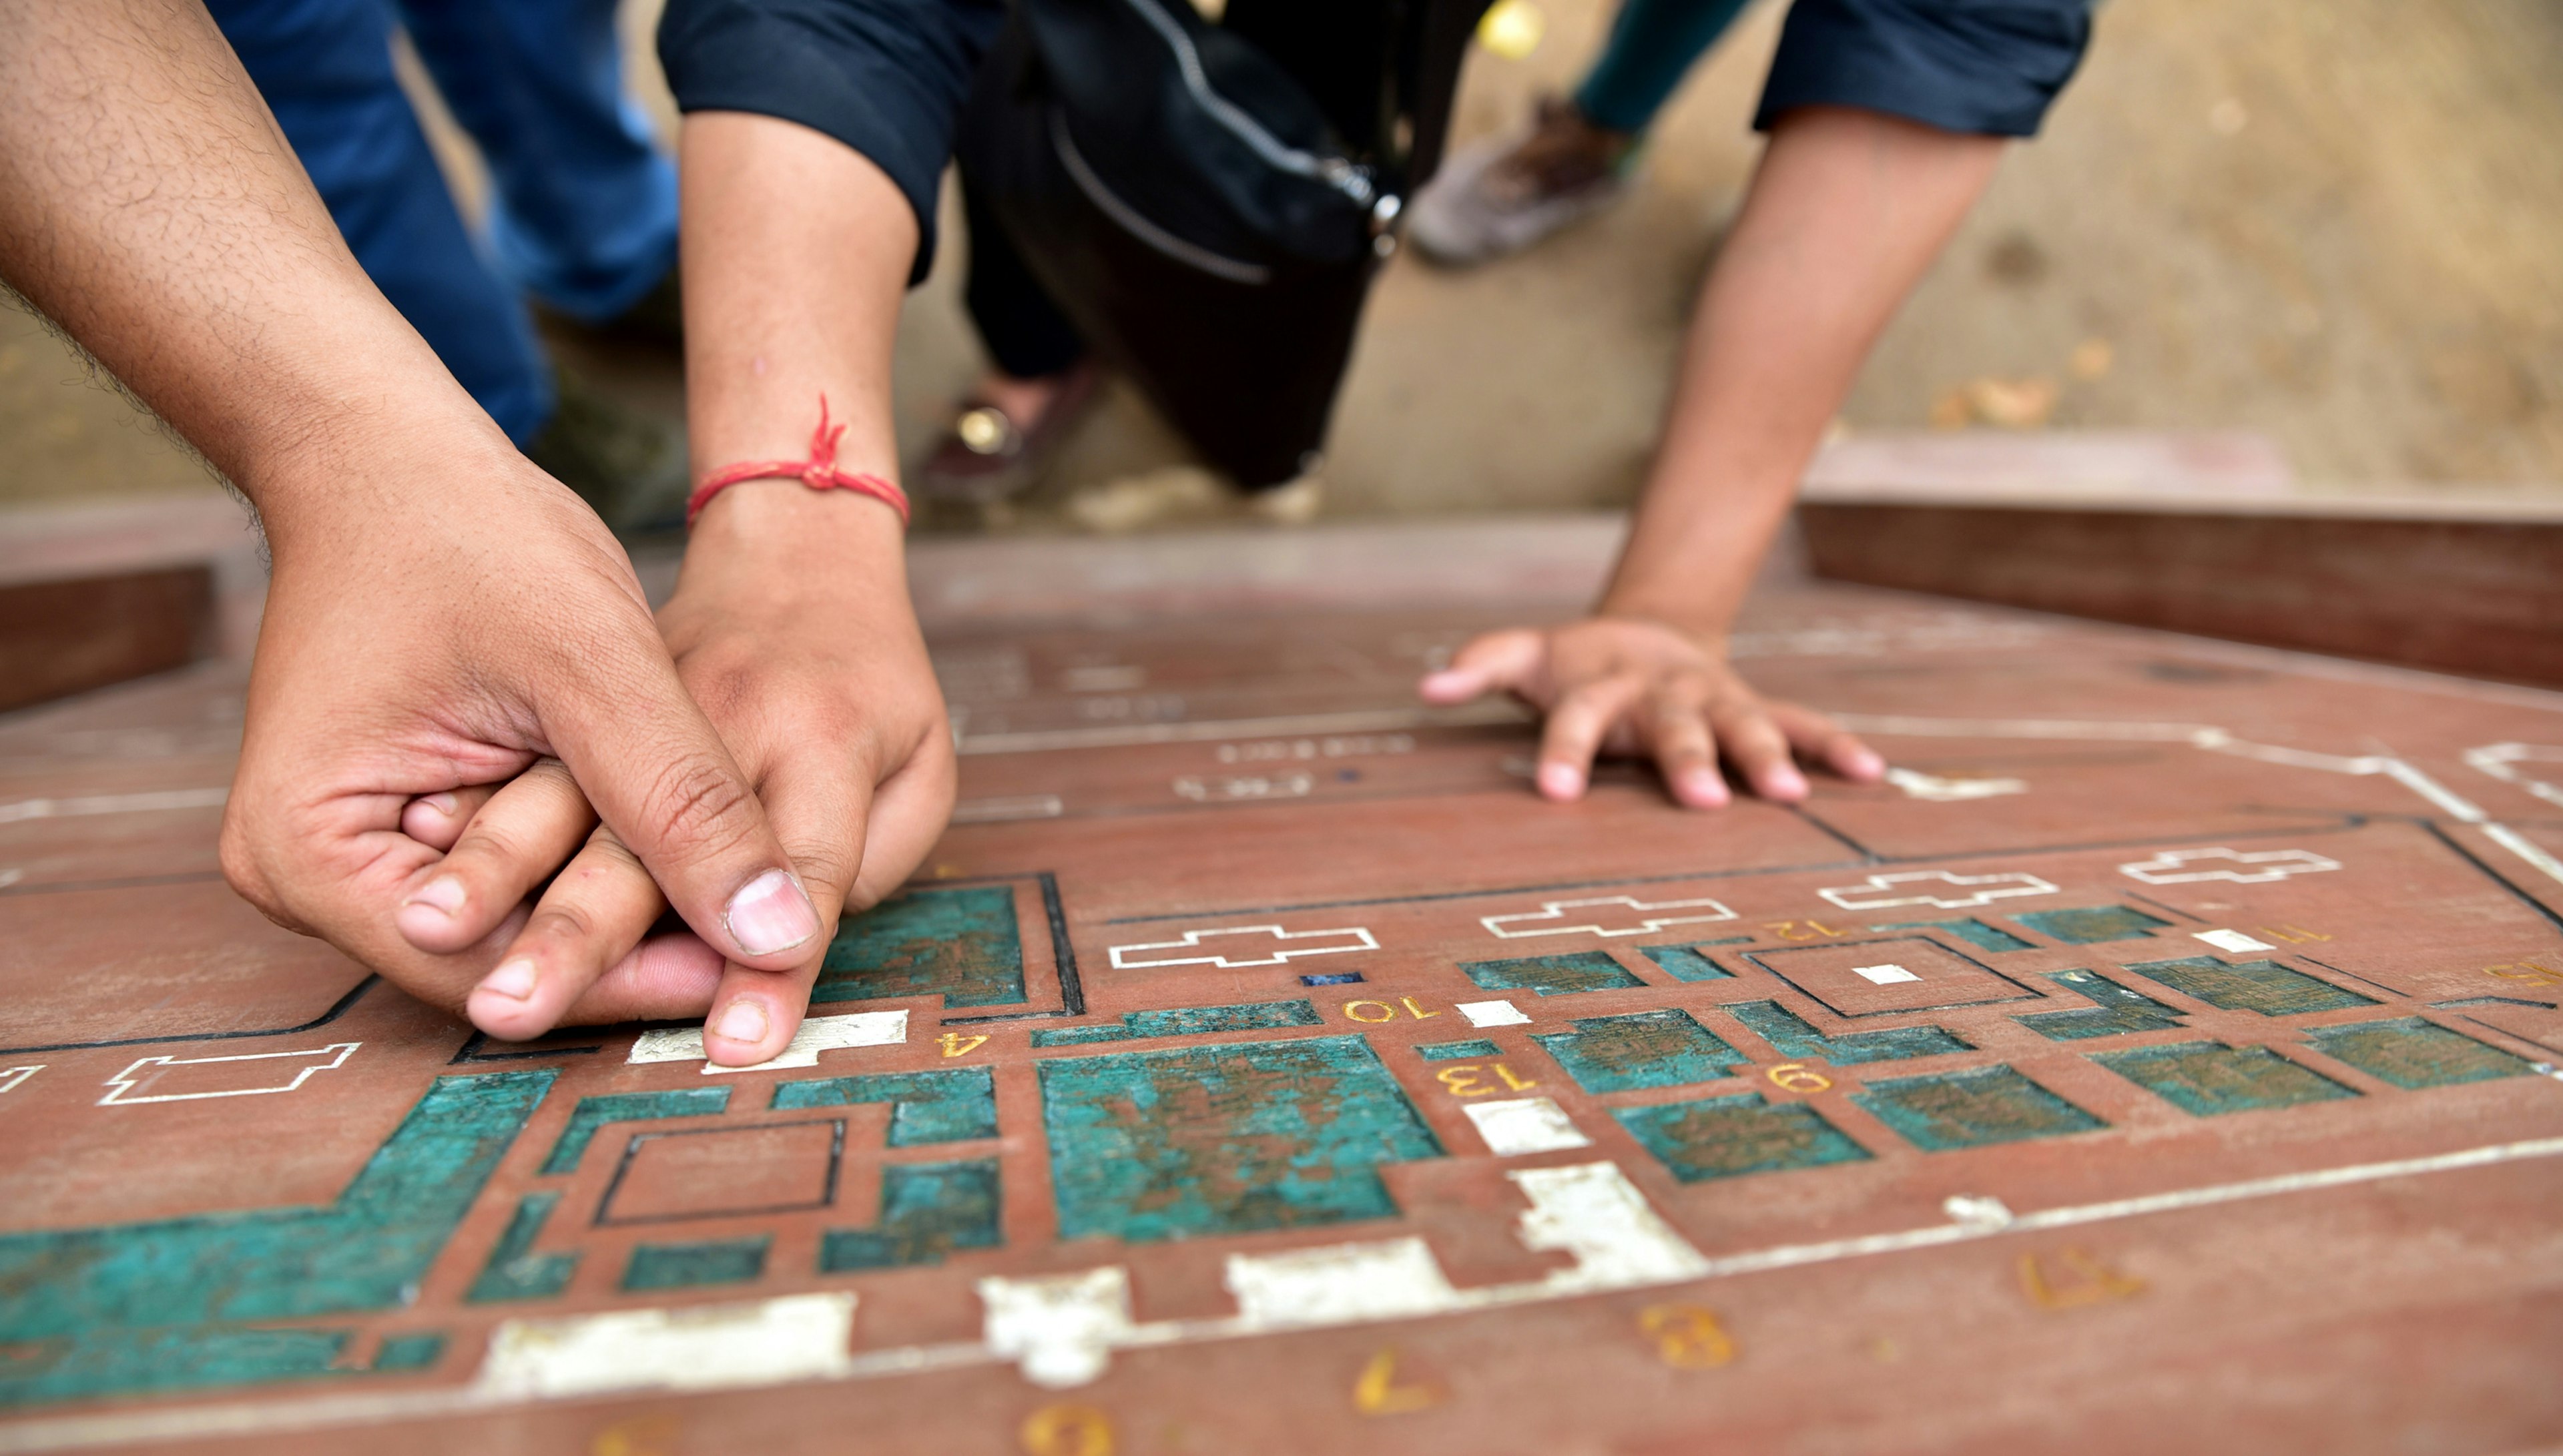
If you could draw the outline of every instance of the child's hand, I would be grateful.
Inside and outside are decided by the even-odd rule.
[[[1597,753],[1653,757],[1678,803],[1709,810],[1729,803],[1730,792],[1717,767],[1721,752],[1760,796],[1786,804],[1803,800],[1809,789],[1792,756],[1820,763],[1857,782],[1874,782],[1885,769],[1877,755],[1821,715],[1793,704],[1763,700],[1735,673],[1719,647],[1650,618],[1596,616],[1553,630],[1516,629],[1481,635],[1463,646],[1447,667],[1422,679],[1419,691],[1431,703],[1455,704],[1502,689],[1540,709],[1547,716],[1536,781],[1543,796],[1562,802],[1582,797]]]
[[[697,523],[679,588],[659,619],[684,684],[720,732],[818,909],[817,931],[779,966],[713,954],[690,936],[642,940],[665,906],[651,873],[610,830],[599,829],[543,894],[500,964],[529,968],[521,984],[493,975],[470,997],[474,1021],[496,1036],[533,1037],[584,1006],[592,988],[692,976],[709,993],[705,1045],[714,1062],[745,1066],[777,1055],[797,1028],[841,911],[866,909],[901,884],[940,834],[952,805],[956,767],[941,699],[906,595],[898,519],[876,502],[846,493],[819,494],[786,480],[740,484],[716,497]],[[475,852],[475,836],[563,842],[593,822],[573,793],[526,790],[519,802],[529,813],[483,825],[495,804],[479,811],[447,862],[465,876],[505,856]],[[441,930],[458,939],[496,923],[484,917]],[[515,881],[499,876],[484,905]]]

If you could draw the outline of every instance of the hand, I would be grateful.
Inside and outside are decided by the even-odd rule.
[[[1464,645],[1447,667],[1422,679],[1419,692],[1433,704],[1461,704],[1491,690],[1506,690],[1544,712],[1546,721],[1536,782],[1543,796],[1562,803],[1582,797],[1597,753],[1653,757],[1678,803],[1710,810],[1728,804],[1731,794],[1717,767],[1722,752],[1759,796],[1782,803],[1798,803],[1810,792],[1792,753],[1858,782],[1874,782],[1884,773],[1883,761],[1856,738],[1807,708],[1760,698],[1732,669],[1717,646],[1651,618],[1598,616],[1555,629],[1514,629],[1481,635]]]
[[[898,519],[876,502],[848,494],[820,494],[790,480],[745,482],[718,495],[697,523],[679,588],[659,619],[680,677],[732,751],[819,912],[813,935],[779,965],[717,955],[686,935],[643,940],[665,905],[648,869],[611,830],[598,829],[522,921],[498,969],[470,998],[474,1020],[494,1035],[535,1036],[617,979],[701,967],[707,980],[706,1054],[723,1065],[749,1065],[779,1054],[799,1024],[841,912],[867,909],[901,884],[939,836],[952,805],[956,767],[942,702],[905,593]],[[475,917],[449,920],[409,911],[401,928],[423,946],[440,947],[504,928],[498,897],[525,882],[515,845],[571,843],[592,819],[566,775],[546,789],[522,792],[513,811],[493,821],[496,800],[470,815],[447,868],[474,884]],[[412,819],[438,833],[454,818],[441,806],[420,806]]]
[[[251,682],[242,758],[223,826],[222,863],[239,891],[282,924],[321,936],[432,1003],[460,1008],[524,921],[522,899],[575,849],[599,811],[704,941],[741,963],[778,971],[803,962],[822,926],[749,783],[681,681],[622,551],[582,502],[521,458],[484,419],[477,431],[442,432],[431,442],[360,431],[350,459],[317,441],[298,488],[269,490],[275,572]],[[636,958],[549,1004],[546,1022],[686,1015],[709,1003],[718,966],[660,953]],[[443,855],[440,823],[469,813],[470,825]],[[387,471],[381,460],[433,459],[433,469]]]

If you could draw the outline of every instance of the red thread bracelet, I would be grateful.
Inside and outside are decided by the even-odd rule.
[[[809,458],[805,461],[770,460],[733,464],[713,473],[693,489],[687,502],[686,521],[689,529],[712,497],[727,486],[751,479],[786,477],[797,478],[812,489],[844,488],[882,500],[896,512],[904,528],[910,518],[908,496],[895,484],[876,474],[847,472],[835,466],[838,444],[847,426],[831,425],[827,399],[821,394],[821,418],[811,442]]]

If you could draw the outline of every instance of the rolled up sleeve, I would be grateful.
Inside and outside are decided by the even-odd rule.
[[[770,115],[812,127],[847,144],[882,168],[906,197],[916,216],[919,242],[910,283],[924,279],[934,255],[936,199],[940,175],[951,153],[956,120],[978,62],[1004,21],[1003,0],[670,0],[658,29],[658,51],[681,111],[731,110]]]
[[[2034,136],[2048,109],[2079,65],[2091,31],[2088,0],[1794,0],[1753,124],[1764,131],[1785,111],[1807,105],[1849,106],[1892,114],[1952,132],[2006,136]]]

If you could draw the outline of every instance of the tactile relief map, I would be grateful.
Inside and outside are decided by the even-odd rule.
[[[1680,813],[1632,765],[1565,808],[1529,794],[1533,731],[1510,710],[1421,711],[1409,684],[1483,614],[1246,617],[949,634],[936,643],[966,755],[957,822],[906,893],[845,926],[793,1050],[755,1070],[710,1068],[690,1027],[587,1028],[523,1046],[493,1043],[238,903],[211,862],[240,690],[224,667],[0,719],[0,1449],[697,1451],[1674,1453],[1731,1449],[2228,1448],[2263,1430],[2295,1447],[2501,1450],[2563,1430],[2563,1235],[2550,1215],[2563,1184],[2563,725],[2552,696],[1849,590],[1767,598],[1737,651],[1763,687],[1843,714],[1897,766],[1881,787],[1823,782],[1808,806]]]

